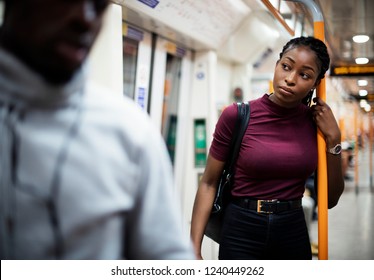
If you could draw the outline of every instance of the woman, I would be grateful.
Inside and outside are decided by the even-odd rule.
[[[301,204],[307,178],[317,168],[317,150],[316,135],[318,127],[326,139],[328,183],[328,207],[332,208],[336,205],[344,189],[344,181],[342,173],[340,149],[341,134],[332,112],[328,105],[318,97],[314,99],[316,105],[309,106],[314,90],[324,76],[330,61],[326,46],[322,41],[312,37],[300,37],[291,40],[285,45],[276,64],[273,81],[274,93],[259,98],[250,102],[251,112],[250,121],[243,139],[236,165],[236,169],[231,193],[233,198],[226,211],[219,252],[219,259],[312,259],[308,232]],[[202,260],[201,245],[205,227],[210,213],[219,178],[229,153],[229,145],[237,116],[237,108],[234,104],[225,109],[217,123],[213,141],[209,153],[206,168],[196,195],[192,216],[191,235],[197,257]]]

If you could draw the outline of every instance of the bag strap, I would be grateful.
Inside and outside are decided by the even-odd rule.
[[[228,165],[226,167],[228,172],[227,174],[231,177],[233,173],[234,168],[240,149],[242,140],[248,125],[250,117],[250,109],[249,102],[240,102],[242,103],[237,103],[238,109],[238,116],[236,124],[235,134],[233,134],[233,139],[230,146],[231,155],[229,159],[226,164]],[[229,179],[231,178],[226,178]]]
[[[233,132],[233,136],[230,143],[230,157],[226,162],[219,182],[215,198],[213,203],[212,212],[215,213],[219,212],[221,209],[223,196],[224,186],[225,185],[231,186],[230,181],[234,173],[234,168],[236,161],[241,145],[242,139],[247,128],[250,116],[250,111],[249,102],[243,103],[237,103],[238,109],[238,116],[235,128]],[[224,182],[229,184],[222,183]]]

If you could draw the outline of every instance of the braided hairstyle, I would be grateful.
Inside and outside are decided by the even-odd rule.
[[[330,59],[325,43],[318,39],[310,36],[306,37],[301,36],[290,40],[283,48],[280,54],[281,59],[285,53],[293,49],[298,47],[303,46],[310,48],[316,55],[317,59],[316,61],[319,68],[319,74],[317,78],[317,82],[324,78],[326,71],[329,69]],[[310,105],[313,93],[312,89],[308,94],[301,102],[309,106]]]

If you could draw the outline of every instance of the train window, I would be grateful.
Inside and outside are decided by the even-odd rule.
[[[163,106],[162,117],[162,133],[166,142],[169,154],[172,162],[174,163],[175,149],[176,139],[178,107],[178,100],[180,88],[180,78],[182,58],[168,54],[167,55],[166,70],[164,90]]]
[[[137,63],[138,49],[138,43],[139,42],[127,37],[123,37],[123,67],[124,95],[130,97],[128,98],[134,99],[135,90],[136,74]]]

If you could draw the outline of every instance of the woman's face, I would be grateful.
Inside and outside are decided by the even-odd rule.
[[[33,69],[40,73],[49,81],[56,84],[68,81],[85,60],[89,51],[93,44],[101,26],[103,13],[109,3],[109,0],[12,0],[6,12],[2,29],[2,44],[9,50],[18,56]]]
[[[281,59],[277,63],[275,69],[273,81],[274,92],[271,96],[272,101],[281,106],[289,108],[295,107],[300,104],[302,100],[310,91],[313,88],[318,84],[317,78],[319,75],[319,67],[316,61],[317,59],[316,55],[310,48],[303,46],[298,46],[284,53]]]

